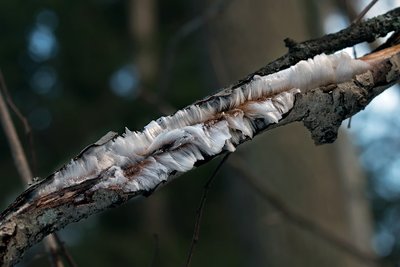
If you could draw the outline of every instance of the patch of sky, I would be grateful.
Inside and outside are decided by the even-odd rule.
[[[400,90],[399,86],[394,86],[378,96],[367,106],[365,110],[360,112],[353,117],[350,131],[352,135],[354,143],[359,146],[361,152],[360,159],[362,165],[371,174],[371,183],[373,196],[390,202],[399,200],[400,194],[400,162],[398,150],[400,137],[400,118],[396,115],[400,113]],[[395,230],[400,214],[398,210],[394,213],[385,207],[384,213],[384,217],[378,219],[378,224],[372,242],[373,247],[377,254],[381,256],[386,256],[390,255],[395,247],[400,229]],[[349,25],[349,21],[345,15],[336,10],[327,16],[324,22],[324,28],[327,33],[339,31]],[[400,0],[394,1],[380,1],[367,13],[366,18],[382,14],[400,4]],[[370,52],[370,46],[366,43],[356,45],[356,53],[358,57]],[[370,0],[362,0],[356,5],[357,12],[361,12],[364,7],[370,3]],[[348,48],[344,50],[351,55],[353,55],[353,48]],[[378,42],[382,42],[386,38],[381,38]]]
[[[384,257],[389,255],[392,251],[395,244],[395,239],[394,235],[387,230],[387,228],[382,228],[377,230],[373,237],[372,245],[374,250],[379,256]]]
[[[345,16],[340,12],[337,10],[332,11],[334,12],[329,13],[327,17],[325,19],[323,25],[325,33],[333,33],[341,30],[345,28],[349,25],[349,21],[346,16]]]
[[[396,0],[383,0],[376,2],[373,7],[369,10],[365,16],[365,18],[369,18],[374,17],[380,15],[389,10],[400,4],[400,1]],[[361,0],[357,1],[360,2],[356,6],[358,12],[361,12],[369,3],[370,5],[371,0]]]
[[[400,192],[400,159],[396,158],[395,159],[388,161],[383,164],[380,173],[379,178],[374,179],[374,183],[376,188],[374,190],[380,197],[389,201],[394,200],[399,198]]]
[[[396,149],[399,145],[400,133],[395,129],[400,129],[400,119],[395,114],[400,114],[400,103],[399,86],[393,86],[378,96],[362,111],[353,117],[352,128],[349,130],[354,138],[354,142],[361,147],[362,152],[360,156],[360,161],[365,169],[374,174],[372,178],[374,186],[373,190],[379,196],[384,199],[390,200],[400,196],[400,159]]]
[[[373,242],[372,242],[374,250],[376,251],[378,255],[383,257],[389,255],[396,246],[396,238],[400,231],[400,226],[398,222],[400,215],[400,210],[398,206],[388,206],[383,216],[383,217],[377,225],[377,229],[373,238]]]
[[[384,143],[378,142],[369,142],[367,146],[363,149],[363,151],[360,156],[360,161],[364,168],[372,172],[379,172],[384,168],[387,163],[388,158],[387,156],[391,149],[392,148],[388,145],[384,145]]]
[[[353,117],[352,127],[350,130],[357,138],[356,142],[361,145],[370,143],[372,141],[390,135],[393,128],[393,124],[400,124],[400,120],[395,117],[394,114],[400,114],[400,97],[399,93],[400,87],[397,85],[388,89],[381,94],[374,98],[364,111],[362,111]]]
[[[123,66],[114,72],[111,76],[109,82],[110,88],[112,92],[116,95],[120,97],[126,98],[133,99],[137,93],[137,89],[139,84],[139,79],[138,74],[136,69],[133,65],[129,64]]]
[[[400,111],[400,106],[399,108],[400,101],[400,97],[399,93],[400,87],[399,85],[395,85],[388,89],[383,93],[377,97],[370,103],[368,107],[370,112],[373,112],[378,114],[381,116],[388,116],[392,117],[393,112],[397,112]]]
[[[337,10],[335,10],[329,14],[328,15],[324,21],[324,31],[327,33],[334,33],[339,31],[347,27],[350,23],[350,22],[346,16]],[[362,44],[357,44],[355,47],[356,57],[359,57],[369,52],[370,50],[369,46],[365,43],[360,43]],[[354,53],[353,48],[349,47],[342,50],[349,54],[350,56],[354,57]]]

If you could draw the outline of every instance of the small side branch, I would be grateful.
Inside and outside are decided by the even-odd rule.
[[[14,126],[5,101],[0,89],[0,119],[5,133],[9,141],[10,147],[16,168],[25,185],[28,185],[32,180],[32,174],[27,160],[26,159],[23,149]],[[5,84],[3,76],[0,70],[0,87],[5,89]]]
[[[32,183],[32,173],[20,141],[8,110],[5,100],[3,96],[3,91],[6,95],[7,101],[24,125],[25,131],[29,138],[30,145],[33,146],[33,139],[31,129],[27,120],[13,103],[9,94],[2,71],[0,69],[0,120],[6,134],[14,160],[15,165],[25,187]],[[60,241],[57,235],[54,233],[49,235],[44,239],[44,243],[49,254],[52,265],[56,267],[64,267],[60,254],[61,251],[59,247]],[[66,257],[71,266],[76,266],[71,257]],[[62,245],[63,252],[69,255],[65,247]],[[31,147],[32,151],[31,152],[34,156],[33,147]]]
[[[279,212],[281,216],[289,222],[297,226],[302,230],[306,231],[327,242],[335,248],[350,255],[362,263],[375,266],[380,266],[382,260],[370,253],[361,250],[347,240],[343,239],[316,222],[289,207],[278,195],[269,188],[259,181],[260,180],[247,166],[244,160],[239,156],[233,156],[229,165],[235,170],[236,170],[246,183],[275,209]]]
[[[200,232],[200,228],[202,217],[203,212],[207,198],[208,193],[215,178],[217,174],[221,168],[228,158],[230,154],[226,154],[222,159],[204,186],[203,194],[198,208],[196,212],[195,226],[194,227],[193,235],[190,246],[188,255],[184,266],[189,267],[193,256],[195,247],[199,239]]]
[[[350,47],[363,42],[371,42],[380,37],[384,36],[390,32],[399,30],[400,26],[400,8],[397,8],[390,11],[385,14],[366,21],[354,24],[347,28],[335,33],[326,35],[318,39],[314,39],[299,43],[289,39],[290,48],[288,53],[248,76],[244,79],[232,85],[233,89],[248,82],[255,75],[266,75],[289,67],[304,59],[310,58],[318,54],[324,53],[329,54],[345,48]]]

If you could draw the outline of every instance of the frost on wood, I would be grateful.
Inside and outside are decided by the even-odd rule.
[[[382,88],[388,86],[399,78],[398,69],[398,46],[390,56],[365,57],[361,60],[352,59],[345,53],[330,55],[321,54],[275,73],[268,75],[254,75],[245,82],[199,101],[179,111],[173,115],[161,118],[148,124],[141,132],[133,132],[127,129],[121,137],[112,132],[87,148],[69,163],[47,178],[33,185],[18,197],[0,216],[0,265],[16,263],[26,248],[39,241],[47,234],[61,228],[70,223],[124,202],[133,197],[152,193],[158,186],[179,174],[185,172],[222,153],[234,151],[238,145],[265,130],[295,121],[303,120],[305,124],[321,142],[333,141],[332,137],[324,139],[329,131],[334,132],[342,120],[360,110]],[[396,61],[392,61],[392,54],[396,54]]]
[[[298,120],[304,119],[313,107],[328,104],[320,100],[306,99],[313,96],[313,88],[335,84],[338,85],[353,78],[358,74],[371,72],[376,66],[376,59],[372,58],[361,60],[351,59],[345,52],[328,56],[323,54],[276,73],[264,76],[254,76],[250,82],[234,89],[226,90],[197,102],[179,111],[173,115],[161,118],[148,124],[142,132],[132,132],[127,129],[121,137],[111,133],[87,148],[78,156],[69,163],[46,179],[30,187],[5,211],[0,216],[0,262],[16,262],[23,250],[44,237],[45,235],[70,223],[111,206],[127,201],[131,197],[149,194],[161,184],[180,173],[186,172],[202,162],[227,151],[232,152],[238,145],[271,126],[287,123],[287,119]],[[306,96],[298,102],[294,108],[297,93]],[[306,106],[295,112],[290,111],[300,105]],[[382,84],[386,86],[391,82],[385,78]],[[379,73],[388,72],[383,66]],[[391,79],[399,78],[396,72]],[[319,114],[318,110],[312,114]]]
[[[248,138],[252,138],[257,128],[256,124],[270,125],[278,122],[293,106],[296,93],[328,84],[339,83],[350,79],[356,75],[365,72],[371,65],[361,60],[352,59],[347,53],[342,52],[332,55],[320,54],[306,61],[301,61],[294,66],[271,75],[261,76],[256,75],[250,83],[234,89],[228,97],[219,96],[218,101],[195,104],[189,106],[173,115],[161,118],[148,124],[142,132],[133,132],[127,129],[125,133],[102,144],[92,146],[60,170],[54,173],[50,182],[38,192],[38,197],[58,191],[63,188],[72,186],[99,176],[104,176],[103,180],[89,190],[94,191],[103,188],[116,187],[127,193],[141,191],[150,192],[161,183],[167,181],[170,176],[191,170],[198,161],[220,154],[224,151],[234,151],[236,146]]]
[[[310,89],[351,80],[357,74],[364,73],[373,67],[372,61],[354,60],[344,53],[329,55],[321,54],[276,73],[263,76],[254,76],[250,82],[234,89],[226,90],[197,102],[169,116],[150,122],[142,132],[133,132],[127,129],[121,137],[112,132],[89,147],[69,163],[46,179],[30,187],[5,211],[0,216],[0,262],[15,262],[25,248],[43,238],[46,234],[89,215],[137,196],[150,194],[160,185],[180,173],[186,172],[202,162],[227,151],[232,152],[238,145],[271,126],[278,125],[288,118],[284,118],[293,108],[297,94],[306,94]]]

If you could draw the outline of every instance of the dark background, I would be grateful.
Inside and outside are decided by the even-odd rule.
[[[0,66],[14,102],[31,123],[34,139],[34,157],[20,120],[13,116],[35,175],[43,178],[65,164],[87,145],[94,142],[109,131],[123,132],[125,127],[138,130],[152,120],[195,101],[239,79],[286,52],[282,40],[288,36],[299,41],[320,36],[326,31],[337,30],[346,26],[368,1],[322,1],[312,0],[292,1],[234,0],[230,1],[144,0],[121,1],[113,0],[71,1],[10,1],[0,1]],[[400,190],[397,148],[399,120],[392,116],[398,103],[397,89],[392,89],[391,93],[372,109],[353,119],[351,134],[344,129],[335,145],[315,147],[305,129],[299,124],[265,134],[239,149],[235,159],[244,162],[248,173],[253,173],[257,181],[271,189],[286,205],[362,250],[388,258],[393,266],[400,257],[398,221],[400,217],[399,202]],[[192,266],[366,266],[363,262],[317,235],[311,233],[284,216],[259,194],[250,178],[225,164],[209,194]],[[68,226],[59,234],[79,266],[182,266],[187,256],[192,235],[196,211],[205,183],[220,159],[189,172],[148,198],[135,200],[120,207]],[[6,138],[0,132],[0,206],[3,210],[24,188],[15,169]],[[41,244],[28,252],[19,266],[50,266]],[[395,6],[396,1],[381,1],[370,13],[379,14]],[[365,44],[358,49],[361,55],[367,48]],[[378,108],[392,104],[393,110]]]

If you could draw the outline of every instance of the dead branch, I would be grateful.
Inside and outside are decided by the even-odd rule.
[[[31,183],[33,177],[27,160],[21,144],[14,126],[5,101],[2,95],[2,93],[0,90],[0,116],[2,125],[5,133],[6,133],[7,139],[9,141],[10,147],[15,164],[17,170],[21,178],[25,185]],[[4,87],[5,82],[0,71],[0,87]]]
[[[163,63],[163,70],[159,86],[159,94],[164,96],[168,87],[177,51],[179,46],[182,41],[190,35],[194,33],[211,20],[218,16],[229,5],[232,0],[218,0],[211,5],[201,14],[195,17],[186,23],[181,26],[171,38],[168,42]]]
[[[208,193],[215,178],[217,174],[221,168],[228,158],[230,154],[229,153],[224,156],[210,177],[206,183],[204,187],[203,193],[200,202],[199,206],[196,212],[195,226],[194,227],[193,235],[190,246],[188,255],[184,266],[189,267],[193,256],[195,247],[199,239],[202,216],[206,202]]]
[[[281,88],[277,91],[270,90],[268,82],[272,79],[268,74],[290,67],[303,59],[307,59],[323,52],[330,53],[364,41],[371,41],[392,31],[398,31],[400,26],[400,9],[395,9],[385,14],[350,27],[337,33],[299,44],[291,42],[288,54],[226,89],[185,108],[171,116],[161,118],[145,127],[144,131],[133,133],[129,131],[121,137],[110,134],[87,148],[70,163],[47,178],[31,186],[16,199],[0,216],[0,264],[7,266],[15,264],[27,248],[40,241],[44,236],[61,228],[68,224],[123,203],[134,197],[149,195],[159,186],[170,180],[178,174],[205,163],[218,155],[233,151],[240,144],[265,131],[297,121],[303,121],[317,144],[333,142],[336,138],[338,129],[342,121],[363,109],[375,96],[400,79],[400,46],[398,45],[374,53],[359,60],[343,59],[340,55],[331,57],[322,55],[312,61],[302,61],[295,67],[276,74],[274,79],[283,74],[287,77],[289,71],[300,71],[298,78],[302,78],[304,73],[309,77],[315,86]],[[320,83],[314,80],[318,75],[304,71],[309,68],[317,72],[326,65],[317,64],[318,59],[330,64],[334,81]],[[350,64],[354,64],[356,71],[341,64],[342,60]],[[304,85],[304,81],[290,81],[289,86],[298,83]],[[271,110],[260,109],[258,105],[267,105]]]
[[[20,141],[10,115],[2,93],[5,92],[8,102],[12,109],[23,123],[25,131],[28,136],[31,148],[31,154],[34,155],[33,148],[33,139],[30,126],[26,118],[22,114],[13,102],[8,92],[2,71],[0,69],[0,120],[6,134],[13,156],[15,165],[21,178],[25,186],[28,186],[32,181],[32,173]],[[65,267],[60,257],[59,239],[55,233],[49,235],[43,240],[50,257],[50,263],[56,267]],[[63,251],[65,252],[67,248],[63,247]],[[69,258],[68,262],[73,262]]]

